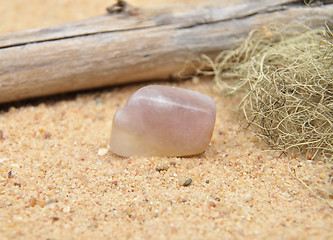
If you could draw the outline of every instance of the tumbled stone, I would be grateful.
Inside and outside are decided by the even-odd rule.
[[[124,107],[115,114],[113,121],[110,145],[111,150],[116,154],[122,156],[186,156],[198,154],[204,152],[209,145],[214,127],[216,115],[216,108],[215,103],[212,98],[198,92],[181,88],[161,85],[151,85],[137,90],[129,99]]]

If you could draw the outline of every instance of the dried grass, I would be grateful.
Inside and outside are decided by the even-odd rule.
[[[218,90],[229,94],[243,92],[244,98],[240,105],[249,128],[273,149],[285,152],[297,150],[305,155],[304,159],[311,159],[302,162],[305,167],[301,168],[288,166],[290,174],[294,177],[315,196],[325,201],[333,208],[333,183],[332,179],[333,173],[333,35],[330,27],[326,25],[325,29],[318,29],[314,30],[296,24],[287,26],[271,26],[253,30],[245,41],[241,43],[237,49],[221,52],[214,61],[206,56],[202,56],[201,65],[198,69],[198,74],[213,76]],[[229,85],[226,80],[234,78],[236,81]],[[311,174],[307,176],[304,171]]]
[[[332,209],[333,207],[333,164],[328,162],[324,163],[319,161],[320,162],[308,161],[299,161],[298,162],[290,161],[288,165],[288,170],[291,175],[296,179],[314,196],[322,200],[328,204]]]
[[[245,91],[245,96],[242,102],[243,111],[250,129],[273,149],[280,150],[284,152],[290,149],[297,149],[301,152],[309,154],[314,158],[318,155],[323,159],[332,160],[333,147],[333,35],[329,28],[313,30],[295,25],[292,27],[284,25],[284,29],[275,26],[265,27],[251,32],[248,37],[237,49],[222,52],[214,61],[206,56],[202,58],[202,64],[197,74],[213,75],[218,89],[225,93],[233,93],[240,90]],[[236,77],[240,78],[236,84],[227,84],[225,78]]]

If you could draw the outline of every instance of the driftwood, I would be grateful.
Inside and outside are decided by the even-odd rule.
[[[287,23],[296,20],[301,23],[314,27],[321,26],[324,22],[333,18],[333,6],[332,1],[319,1],[323,4],[312,7],[304,5],[303,1],[287,0],[241,0],[237,1],[223,0],[189,4],[169,4],[162,6],[139,9],[130,6],[114,8],[109,8],[110,13],[102,16],[58,26],[0,35],[0,103],[65,92],[145,80],[158,79],[167,79],[174,76],[182,69],[186,61],[196,58],[202,54],[213,55],[224,49],[235,47],[235,39],[243,39],[251,29],[273,22]]]

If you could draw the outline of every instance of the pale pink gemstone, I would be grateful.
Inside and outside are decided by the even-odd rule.
[[[204,152],[209,145],[214,127],[216,115],[216,108],[215,103],[212,98],[203,94],[194,91],[176,87],[157,85],[151,85],[137,90],[130,98],[124,107],[115,114],[113,121],[110,146],[112,151],[116,154],[122,156],[185,156],[198,154]]]

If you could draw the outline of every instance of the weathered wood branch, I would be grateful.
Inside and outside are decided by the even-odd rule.
[[[290,0],[241,0],[237,1],[221,0],[191,4],[172,4],[152,8],[142,9],[129,8],[123,12],[105,15],[94,18],[53,27],[25,31],[0,35],[0,103],[65,92],[117,84],[154,79],[166,79],[173,76],[183,68],[185,62],[195,58],[202,54],[214,55],[222,50],[234,47],[234,40],[244,38],[251,29],[273,22],[287,23],[295,20],[312,27],[322,26],[324,22],[333,18],[333,4],[327,4],[323,0],[323,5],[314,7],[305,6],[302,1]]]

